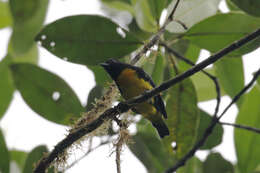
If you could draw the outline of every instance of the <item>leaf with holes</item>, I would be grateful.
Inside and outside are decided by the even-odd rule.
[[[49,1],[50,0],[28,0],[24,1],[16,0],[10,0],[9,5],[10,3],[10,9],[14,20],[13,31],[11,38],[11,43],[15,53],[19,54],[23,54],[27,52],[32,46],[34,42],[34,38],[41,28],[45,18]]]
[[[260,27],[260,18],[256,18],[242,13],[228,13],[226,14],[218,14],[200,22],[188,30],[184,37],[189,40],[194,44],[201,48],[206,49],[213,53],[217,52],[235,41],[254,31]],[[260,38],[256,38],[256,39],[247,44],[241,48],[229,54],[228,56],[233,56],[237,57],[254,50],[260,46]]]
[[[79,15],[77,16],[71,16],[60,19],[54,22],[47,25],[43,29],[36,37],[36,41],[40,41],[43,47],[55,55],[61,58],[66,59],[71,62],[87,65],[97,65],[100,63],[105,61],[110,58],[120,58],[128,54],[137,49],[141,42],[135,37],[129,34],[126,30],[122,29],[116,24],[107,18],[99,16],[91,15]]]
[[[1,78],[0,87],[0,119],[1,119],[8,107],[12,99],[15,88],[13,84],[13,81],[11,73],[8,67],[10,63],[11,60],[9,56],[6,56],[0,63],[0,80]]]
[[[235,146],[236,153],[238,161],[238,166],[240,171],[243,172],[253,172],[259,164],[260,156],[260,147],[259,149],[260,142],[260,138],[259,134],[249,131],[243,129],[235,128],[234,132]],[[240,108],[240,110],[237,116],[236,121],[235,123],[257,128],[260,128],[260,117],[259,119],[260,111],[259,105],[260,101],[260,89],[259,85],[255,85],[255,86],[249,93],[245,95],[244,100]]]
[[[260,1],[258,0],[231,0],[231,1],[244,11],[249,14],[257,17],[260,17],[260,10],[259,12],[260,5]]]
[[[211,134],[207,139],[204,144],[200,149],[204,150],[207,149],[211,149],[218,145],[222,142],[223,132],[224,132],[223,127],[219,124],[217,124]],[[200,110],[200,121],[198,131],[197,141],[198,141],[202,138],[205,131],[209,126],[211,122],[212,118],[209,114],[202,110]]]
[[[47,71],[34,65],[25,63],[20,63],[18,64],[13,64],[11,67],[12,72],[16,88],[19,90],[23,98],[30,107],[36,112],[40,115],[49,120],[57,123],[66,125],[70,123],[70,119],[73,118],[79,117],[81,112],[85,111],[78,98],[72,89],[68,85],[64,80],[54,74]]]
[[[0,149],[1,147],[0,152],[0,172],[3,173],[9,173],[9,168],[10,170],[9,165],[10,165],[9,160],[9,155],[7,147],[5,141],[4,136],[0,128]]]
[[[184,0],[180,1],[179,5],[174,15],[174,20],[178,20],[184,24],[188,28],[192,27],[195,24],[217,13],[220,0]],[[165,28],[171,32],[185,32],[186,30],[178,23],[174,21],[173,21]],[[173,8],[176,3],[176,0],[173,0],[169,6],[167,12],[168,10],[168,15],[171,13]]]
[[[197,133],[199,122],[200,117],[199,116],[199,112],[197,106],[197,98],[195,89],[190,79],[186,79],[186,80],[172,87],[168,91],[168,99],[166,104],[166,108],[168,116],[168,118],[166,121],[168,127],[170,131],[170,136],[164,138],[163,140],[168,148],[168,152],[172,152],[172,148],[171,144],[176,141],[177,148],[176,153],[178,158],[180,158],[186,154],[190,149],[193,145],[197,137]]]

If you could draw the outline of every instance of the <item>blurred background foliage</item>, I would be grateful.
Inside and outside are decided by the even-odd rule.
[[[98,64],[110,58],[115,58],[128,62],[133,56],[158,30],[177,0],[102,0],[103,9],[106,16],[92,15],[84,15],[68,16],[57,20],[49,24],[43,25],[49,2],[48,0],[9,0],[0,2],[0,29],[7,27],[12,28],[12,34],[8,44],[8,52],[0,63],[0,117],[2,119],[12,99],[14,91],[19,90],[24,100],[33,111],[48,120],[58,124],[69,125],[72,119],[78,119],[82,112],[90,110],[95,99],[102,96],[107,85],[107,81],[112,81]],[[199,102],[215,99],[216,95],[214,83],[206,76],[200,72],[171,88],[163,94],[168,115],[167,124],[172,132],[170,137],[160,140],[153,127],[143,119],[136,122],[137,133],[131,135],[133,141],[129,146],[130,150],[151,173],[163,172],[185,154],[201,136],[211,121],[211,115],[197,107]],[[175,20],[170,23],[161,39],[170,47],[196,64],[201,48],[214,53],[260,27],[260,1],[254,0],[226,0],[230,12],[222,13],[219,9],[220,0],[181,0],[175,15]],[[177,171],[181,173],[205,173],[210,172],[235,173],[250,173],[260,171],[260,136],[251,132],[235,128],[235,148],[237,156],[237,163],[231,163],[223,158],[220,153],[213,152],[215,147],[222,142],[223,128],[219,123],[201,149],[211,151],[204,162],[196,157],[191,158],[186,165]],[[81,103],[72,88],[59,76],[38,66],[38,47],[43,47],[62,60],[84,65],[94,73],[96,85],[90,92],[85,106]],[[245,86],[242,56],[260,47],[260,37],[245,46],[229,54],[205,71],[218,77],[223,95],[233,97]],[[153,79],[157,85],[190,68],[190,66],[173,56],[160,45],[150,50],[138,63]],[[15,150],[8,150],[4,136],[0,128],[0,172],[9,173],[11,160],[17,164],[21,172],[27,173],[32,172],[33,166],[48,149],[44,146],[38,146],[29,153]],[[237,123],[260,128],[260,121],[259,117],[260,109],[260,78],[252,90],[236,103],[239,110],[236,120]],[[121,18],[122,23],[116,23],[112,18],[126,10],[129,14],[128,18]],[[177,148],[173,150],[172,144],[177,144]],[[180,23],[184,24],[188,29],[184,28]],[[108,133],[109,137],[116,133]]]

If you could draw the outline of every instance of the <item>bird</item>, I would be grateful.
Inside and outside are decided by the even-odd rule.
[[[123,98],[127,100],[145,93],[149,90],[154,89],[155,85],[151,78],[142,68],[125,63],[119,61],[114,59],[110,59],[100,64],[115,82]],[[159,135],[162,138],[169,135],[169,130],[163,119],[163,118],[167,119],[167,113],[165,109],[164,103],[160,95],[156,95],[151,99],[137,105],[132,108],[132,111],[143,116],[150,121],[155,128],[156,128]]]

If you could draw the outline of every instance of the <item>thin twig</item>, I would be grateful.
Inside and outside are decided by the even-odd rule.
[[[248,90],[254,83],[257,79],[260,74],[260,68],[254,75],[252,80],[234,97],[230,103],[221,114],[220,116],[213,117],[209,126],[205,131],[202,137],[193,147],[189,152],[172,167],[167,170],[166,173],[171,173],[175,171],[180,167],[185,165],[186,161],[193,156],[198,149],[203,145],[208,137],[212,132],[216,124],[218,123],[219,119],[223,117],[223,116],[232,105]]]
[[[166,26],[173,20],[173,17],[179,4],[180,0],[177,0],[177,1],[171,13],[164,24],[159,30],[151,39],[142,49],[139,53],[135,55],[135,57],[131,60],[130,64],[132,64],[132,65],[136,63],[147,51],[157,43],[161,36],[165,31]]]
[[[256,30],[256,31],[225,48],[190,69],[183,73],[170,80],[165,82],[158,87],[151,90],[140,96],[138,96],[125,102],[121,102],[113,108],[108,109],[95,120],[79,129],[76,130],[71,133],[64,139],[56,145],[52,151],[47,155],[41,159],[34,171],[34,173],[45,173],[45,171],[49,166],[59,155],[61,153],[70,146],[76,141],[86,134],[90,133],[96,129],[106,121],[112,119],[120,112],[121,113],[125,112],[135,105],[145,101],[157,95],[161,92],[166,90],[177,83],[189,77],[209,65],[213,63],[222,57],[235,50],[239,48],[243,45],[258,37],[260,34],[260,29]],[[204,138],[198,145],[200,147],[208,137],[207,132],[212,130],[215,124],[205,132],[206,134]],[[174,167],[169,170],[175,170],[175,165]],[[186,160],[182,163],[184,164]],[[190,157],[194,154],[193,153]]]
[[[219,122],[220,124],[225,125],[232,126],[236,128],[238,128],[250,131],[260,134],[260,129],[258,128],[256,128],[249,126],[239,124],[235,124],[226,122]]]

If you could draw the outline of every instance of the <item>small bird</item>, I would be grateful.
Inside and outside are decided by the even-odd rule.
[[[148,90],[154,89],[155,85],[150,76],[144,72],[141,68],[128,64],[120,62],[114,59],[110,59],[104,63],[101,63],[101,65],[115,82],[123,98],[127,100],[144,93]],[[163,101],[160,95],[158,95],[153,98],[149,100],[139,104],[132,108],[133,111],[144,116],[146,119],[150,120],[152,124],[157,130],[161,138],[170,134],[167,126],[164,121],[162,117],[167,118],[167,115]]]

